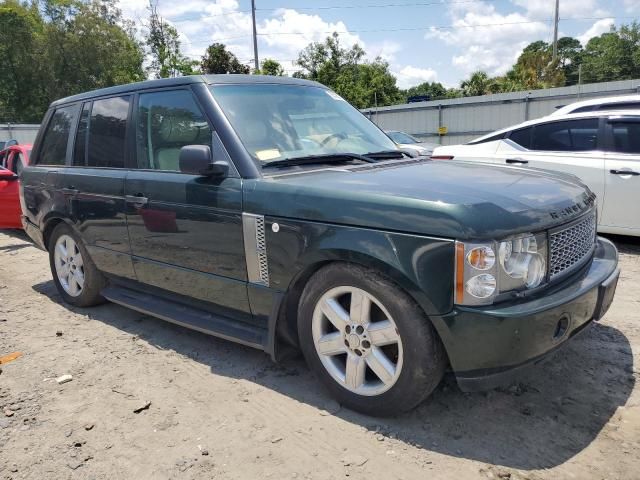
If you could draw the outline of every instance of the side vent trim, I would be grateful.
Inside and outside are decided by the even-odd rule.
[[[242,213],[244,243],[248,280],[251,283],[257,284],[269,287],[269,277],[265,230],[265,225],[264,216],[246,213]]]

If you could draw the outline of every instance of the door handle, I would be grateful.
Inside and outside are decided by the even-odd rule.
[[[143,196],[142,194],[138,194],[136,195],[126,195],[125,198],[126,202],[129,203],[133,204],[137,206],[142,206],[147,204],[148,202],[148,198]]]
[[[527,164],[529,163],[528,160],[513,158],[509,159],[506,159],[505,162],[509,164]]]
[[[63,195],[68,196],[74,197],[75,196],[80,192],[72,186],[64,188],[62,190]]]
[[[638,172],[631,170],[623,170],[611,169],[610,172],[612,174],[621,175],[640,176],[640,172]]]

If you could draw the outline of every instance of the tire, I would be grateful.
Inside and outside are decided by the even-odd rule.
[[[322,268],[312,276],[301,295],[298,313],[298,333],[302,352],[309,366],[339,402],[351,409],[374,416],[394,416],[412,409],[429,396],[442,379],[447,362],[443,346],[431,323],[417,304],[401,289],[377,272],[353,264],[337,263]]]
[[[99,294],[106,284],[105,278],[92,261],[80,237],[67,225],[61,222],[53,231],[48,244],[50,264],[53,279],[58,291],[65,302],[78,307],[88,307],[104,303],[105,299]]]

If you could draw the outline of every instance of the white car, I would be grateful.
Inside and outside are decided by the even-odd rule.
[[[399,131],[384,131],[387,135],[400,149],[405,151],[414,152],[418,155],[423,156],[430,156],[437,145],[431,143],[423,142],[409,134]]]
[[[441,146],[435,149],[432,158],[437,161],[450,159],[485,162],[559,171],[577,175],[598,196],[598,228],[599,232],[640,236],[640,109],[623,111],[593,112],[552,116],[530,121],[480,137],[464,145]]]
[[[548,116],[554,117],[573,113],[596,112],[594,111],[614,110],[618,111],[625,110],[640,110],[640,95],[631,95],[608,97],[579,101],[559,108]]]

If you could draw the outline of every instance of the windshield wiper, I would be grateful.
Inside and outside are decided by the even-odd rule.
[[[346,153],[339,153],[323,154],[295,157],[268,162],[262,168],[271,167],[280,167],[295,166],[311,164],[334,163],[342,162],[346,161],[357,160],[368,163],[372,163],[376,161],[368,156],[353,153],[344,152]]]
[[[400,150],[383,150],[385,151],[369,152],[363,155],[367,156],[365,157],[371,158],[376,160],[393,159],[397,159],[401,158],[410,157],[409,155],[404,152]]]

